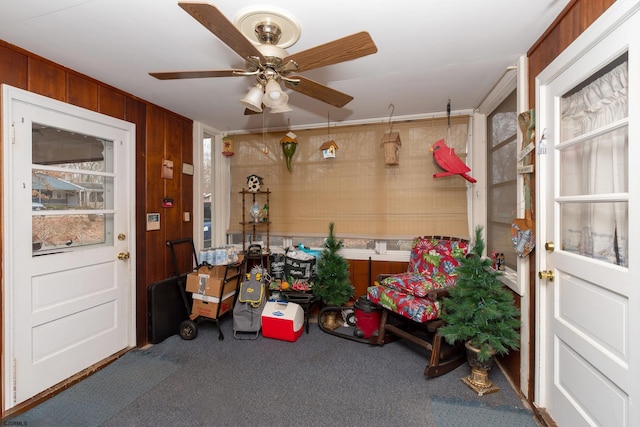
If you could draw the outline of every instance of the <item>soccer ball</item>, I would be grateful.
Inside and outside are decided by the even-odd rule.
[[[252,192],[256,192],[260,191],[261,184],[263,183],[263,178],[254,174],[247,177],[247,183],[248,191]]]

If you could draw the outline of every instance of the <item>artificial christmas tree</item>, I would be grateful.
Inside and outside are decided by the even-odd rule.
[[[485,245],[482,236],[482,227],[477,227],[474,246],[466,257],[461,259],[456,271],[458,275],[456,285],[449,289],[449,296],[443,300],[443,310],[441,317],[446,323],[438,331],[448,343],[465,342],[470,358],[476,357],[480,365],[474,367],[471,358],[472,376],[462,380],[480,394],[498,390],[488,380],[487,371],[492,365],[494,354],[507,354],[509,350],[519,348],[520,313],[514,302],[512,294],[499,279],[502,273],[493,269],[491,260],[482,256]]]
[[[350,282],[349,263],[345,258],[338,254],[343,245],[341,240],[337,240],[334,235],[334,223],[329,223],[329,235],[325,242],[324,247],[317,265],[317,269],[313,291],[314,295],[328,306],[341,306],[347,302],[353,295],[354,289]],[[326,325],[331,329],[334,325]],[[335,311],[331,312],[335,315]]]

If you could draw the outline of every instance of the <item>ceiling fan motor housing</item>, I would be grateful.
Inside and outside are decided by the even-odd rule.
[[[259,41],[264,44],[277,45],[280,39],[282,32],[279,26],[274,23],[268,21],[264,21],[257,24],[255,28],[255,33]]]

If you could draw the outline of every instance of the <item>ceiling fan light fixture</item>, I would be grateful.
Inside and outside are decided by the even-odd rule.
[[[243,99],[242,98],[239,102],[248,109],[258,113],[262,112],[262,102],[264,97],[263,92],[263,88],[261,84],[257,84],[250,89]]]
[[[276,100],[263,100],[263,104],[271,108],[277,108],[287,104],[289,99],[288,95],[286,93],[282,92],[280,97]],[[265,98],[267,98],[266,95]]]
[[[281,89],[280,84],[273,78],[269,78],[265,87],[265,93],[263,103],[271,108],[277,104],[281,103],[280,99],[284,93]]]
[[[272,107],[269,112],[275,114],[279,113],[283,113],[292,111],[292,108],[288,105],[287,101],[281,105],[276,107]],[[285,93],[284,95],[287,96],[287,100],[288,98],[288,97]]]

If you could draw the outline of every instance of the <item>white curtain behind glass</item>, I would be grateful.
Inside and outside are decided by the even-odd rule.
[[[588,139],[563,151],[561,158],[564,166],[561,179],[561,195],[598,195],[627,192],[627,166],[628,134],[626,125],[596,137]],[[628,206],[626,202],[610,203],[596,203],[569,204],[563,208],[563,247],[597,259],[620,265],[627,265],[628,229]],[[602,129],[627,117],[628,66],[626,62],[562,100],[562,141]]]

